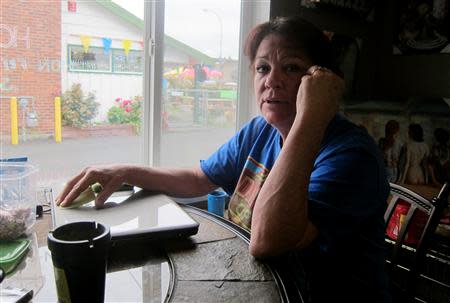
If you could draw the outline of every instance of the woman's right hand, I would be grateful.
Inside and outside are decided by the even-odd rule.
[[[77,175],[69,181],[68,181],[63,190],[58,196],[55,201],[56,205],[67,207],[85,190],[91,185],[98,182],[102,185],[102,190],[97,196],[95,202],[96,207],[100,208],[111,195],[115,191],[126,181],[125,176],[128,170],[126,165],[105,165],[101,166],[94,166],[85,168]]]

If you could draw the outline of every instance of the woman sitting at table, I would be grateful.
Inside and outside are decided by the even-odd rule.
[[[258,258],[285,255],[301,260],[302,266],[295,267],[311,302],[329,302],[333,301],[354,302],[389,302],[384,269],[384,226],[383,215],[389,190],[382,159],[375,143],[368,134],[338,113],[339,104],[344,88],[344,81],[338,74],[331,45],[321,31],[298,17],[287,17],[260,24],[251,31],[246,42],[245,51],[251,62],[256,100],[262,115],[251,120],[233,137],[197,167],[182,169],[154,168],[130,165],[117,165],[86,168],[70,181],[57,200],[57,204],[68,205],[91,183],[100,182],[104,188],[95,201],[98,208],[124,182],[179,197],[192,197],[204,195],[214,189],[221,187],[232,196],[229,206],[230,220],[251,231],[250,254]]]

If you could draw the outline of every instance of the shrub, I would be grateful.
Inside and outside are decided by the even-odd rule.
[[[137,132],[139,132],[141,123],[142,107],[142,102],[143,98],[140,96],[136,96],[131,99],[127,99],[117,98],[114,105],[109,109],[107,114],[108,122],[112,124],[133,124]]]
[[[96,96],[91,92],[89,92],[86,97],[81,88],[81,84],[73,84],[70,90],[63,93],[62,98],[62,121],[63,125],[73,126],[78,127],[83,127],[91,124],[93,120],[97,114],[100,104],[96,100]]]

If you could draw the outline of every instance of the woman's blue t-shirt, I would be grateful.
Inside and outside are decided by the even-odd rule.
[[[332,288],[344,294],[352,288],[354,293],[371,291],[375,302],[387,302],[384,268],[384,225],[383,216],[389,191],[389,185],[386,179],[384,164],[375,143],[365,130],[356,126],[341,115],[337,115],[328,125],[312,170],[309,187],[308,217],[319,231],[319,236],[309,248],[299,253],[310,283],[309,287],[313,298],[325,299],[324,295],[329,295],[323,290]],[[232,138],[207,159],[200,162],[203,171],[213,183],[221,187],[232,196],[230,203],[231,220],[250,230],[251,211],[260,189],[281,151],[282,141],[280,134],[261,117],[256,117],[249,122]]]

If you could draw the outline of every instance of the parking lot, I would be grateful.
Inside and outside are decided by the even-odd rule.
[[[56,183],[62,183],[88,165],[97,164],[120,163],[139,163],[143,161],[140,136],[106,136],[104,137],[92,137],[72,139],[65,139],[60,143],[56,143],[52,138],[30,140],[14,145],[5,140],[1,140],[0,158],[27,156],[30,162],[38,166],[39,170],[38,186],[52,186]],[[201,129],[191,131],[165,132],[161,139],[161,166],[188,166],[195,165],[200,158],[205,158],[215,150],[220,144],[225,142],[232,134],[234,130],[226,129]]]

